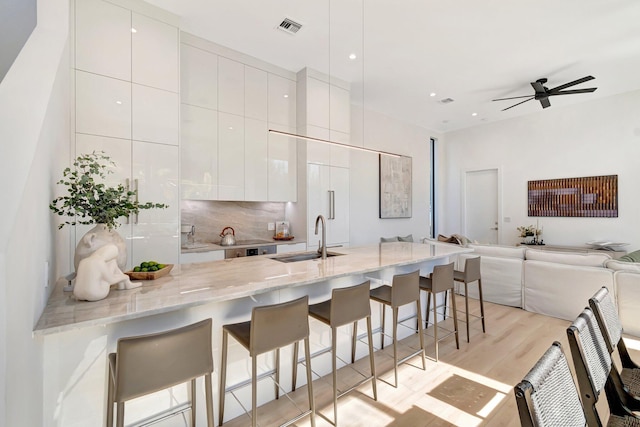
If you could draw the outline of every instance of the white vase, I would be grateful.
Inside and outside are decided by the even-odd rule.
[[[127,255],[126,242],[118,232],[114,229],[110,229],[104,224],[96,224],[96,226],[87,232],[78,243],[74,257],[74,266],[76,271],[81,260],[87,257],[106,244],[114,244],[118,249],[117,264],[121,271],[125,271],[127,262]]]

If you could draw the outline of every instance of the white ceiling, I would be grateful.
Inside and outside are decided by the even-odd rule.
[[[183,30],[296,72],[308,66],[352,82],[352,100],[369,108],[436,131],[445,132],[512,117],[543,111],[540,102],[533,100],[507,111],[500,111],[519,100],[491,102],[495,98],[534,94],[530,82],[546,76],[549,88],[589,75],[596,79],[572,88],[598,87],[594,93],[551,97],[551,109],[640,89],[640,0],[454,0],[365,0],[326,0],[145,0],[150,3],[179,15]],[[275,29],[285,16],[303,24],[303,28],[294,36]],[[453,98],[454,103],[442,104],[440,99]],[[353,52],[359,57],[349,61],[348,55]]]

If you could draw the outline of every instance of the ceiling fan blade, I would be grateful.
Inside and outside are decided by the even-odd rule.
[[[546,98],[542,98],[539,100],[543,108],[547,108],[551,106],[549,99],[545,97]]]
[[[534,97],[530,97],[530,98],[515,104],[500,111],[505,111],[519,105],[524,103],[526,102],[534,99]]]
[[[587,76],[580,79],[561,85],[551,89],[547,92],[556,92],[566,88],[572,86],[579,84],[595,79],[593,76]]]
[[[548,96],[563,95],[573,94],[588,93],[594,92],[597,88],[584,88],[586,89],[568,90],[558,92],[548,93]]]
[[[525,98],[531,97],[531,95],[527,95],[523,96],[519,96],[503,98],[493,99],[492,101],[510,100],[512,99]]]
[[[534,89],[536,94],[542,94],[546,93],[546,91],[542,83],[538,81],[534,82],[531,82],[531,85]]]

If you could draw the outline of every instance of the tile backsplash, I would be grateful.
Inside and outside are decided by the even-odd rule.
[[[274,230],[267,230],[267,223],[285,219],[285,203],[279,202],[247,202],[182,200],[181,205],[181,225],[195,225],[195,238],[196,242],[213,243],[219,243],[221,230],[229,225],[235,232],[236,239],[241,240],[262,239],[271,240],[274,235]]]

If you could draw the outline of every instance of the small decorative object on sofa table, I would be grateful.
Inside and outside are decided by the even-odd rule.
[[[539,229],[537,225],[535,226],[532,225],[528,226],[521,226],[516,228],[520,233],[520,237],[524,239],[520,244],[531,245],[544,245],[543,240],[540,239],[540,235],[542,234],[542,229]]]

